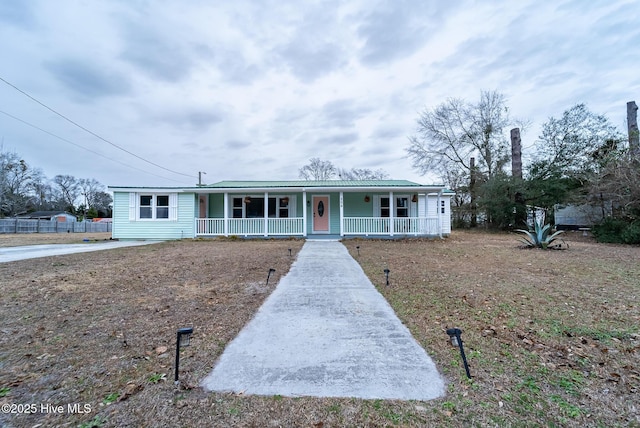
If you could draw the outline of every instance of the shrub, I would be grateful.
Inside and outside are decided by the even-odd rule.
[[[556,249],[562,249],[564,241],[559,240],[558,236],[564,232],[562,231],[557,231],[551,234],[551,225],[549,224],[544,225],[542,219],[534,221],[534,230],[527,230],[519,229],[515,231],[525,234],[525,238],[520,240],[529,248]]]
[[[627,221],[620,219],[607,218],[600,224],[593,227],[593,232],[594,236],[598,242],[611,243],[634,244],[640,244],[640,222]]]

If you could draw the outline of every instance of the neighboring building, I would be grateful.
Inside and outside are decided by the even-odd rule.
[[[554,205],[554,221],[556,229],[565,230],[576,230],[582,228],[589,228],[600,223],[607,217],[612,216],[613,204],[609,200],[601,206],[595,206],[586,204],[582,205]]]
[[[37,211],[30,213],[16,216],[16,218],[23,219],[27,219],[48,220],[62,222],[77,222],[77,217],[67,212],[59,211]]]
[[[330,180],[326,181],[224,181],[211,185],[192,187],[108,187],[114,193],[112,234],[114,239],[173,239],[218,236],[263,237],[367,237],[442,236],[451,234],[450,200],[454,193],[439,185],[423,185],[403,180],[377,180],[355,181]]]

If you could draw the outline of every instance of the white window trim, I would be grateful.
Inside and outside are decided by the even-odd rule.
[[[178,213],[178,197],[177,193],[166,193],[144,192],[138,192],[136,193],[130,193],[129,206],[129,220],[132,221],[177,221]],[[157,196],[168,196],[169,201],[168,210],[168,218],[156,218],[157,210]],[[140,218],[140,207],[141,209],[140,200],[141,196],[151,196],[152,199],[151,204],[151,210],[152,218]]]
[[[406,194],[393,194],[393,201],[389,201],[392,206],[388,207],[393,210],[393,218],[398,218],[398,208],[396,202],[397,198],[407,198],[408,202],[408,206],[400,209],[406,208],[408,213],[408,217],[417,216],[417,203],[412,201],[412,195]],[[382,195],[374,195],[373,206],[373,213],[374,217],[381,217],[381,198],[389,198],[389,194],[384,194]]]
[[[289,209],[289,218],[295,217],[296,213],[296,195],[269,195],[268,197],[269,199],[274,198],[276,201],[276,217],[268,217],[271,218],[280,218],[280,209],[279,204],[281,199],[289,198],[288,211]],[[264,199],[264,194],[250,194],[248,195],[229,195],[229,199],[228,218],[232,219],[234,209],[233,204],[233,200],[237,198],[242,200],[242,219],[246,219],[246,205],[244,202],[244,197],[249,197],[252,199]],[[236,207],[235,209],[240,209]]]

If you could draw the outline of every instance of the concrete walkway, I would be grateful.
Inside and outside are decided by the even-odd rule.
[[[134,246],[146,245],[162,241],[106,241],[100,242],[76,244],[47,244],[23,246],[11,247],[4,247],[0,248],[0,263],[28,259],[61,255],[95,251]]]
[[[283,278],[255,316],[226,348],[213,370],[201,383],[206,390],[263,395],[337,397],[352,397],[370,399],[428,400],[443,396],[445,391],[444,383],[433,362],[397,317],[388,303],[369,281],[360,267],[340,242],[306,241],[289,273]]]

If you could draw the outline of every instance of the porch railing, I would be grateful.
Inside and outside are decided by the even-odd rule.
[[[282,235],[286,236],[303,235],[303,218],[267,218],[267,230],[265,234],[265,218],[250,218],[248,219],[228,218],[226,235],[254,236],[259,235]],[[225,235],[225,219],[217,218],[196,218],[196,236],[221,236]]]
[[[346,235],[391,235],[392,231],[394,235],[430,235],[434,236],[438,234],[438,218],[433,218],[411,217],[393,218],[393,232],[390,228],[391,223],[391,219],[387,217],[345,217],[343,220],[343,233]]]
[[[394,235],[434,236],[438,234],[438,218],[411,217],[407,218],[393,218],[393,229],[391,229],[391,219],[387,217],[344,217],[342,231],[344,235],[391,235],[392,231]],[[304,225],[303,218],[267,218],[265,233],[265,218],[253,218],[247,219],[227,218],[227,224],[226,235],[251,236],[296,236],[304,234]],[[196,218],[196,236],[225,236],[225,219],[217,218]]]

